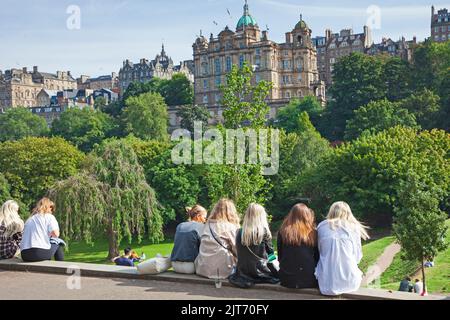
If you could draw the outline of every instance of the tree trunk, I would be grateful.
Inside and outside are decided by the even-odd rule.
[[[426,283],[425,271],[424,262],[425,262],[423,258],[422,259],[422,266],[421,266],[423,282],[423,289],[421,295],[424,296],[427,294]]]
[[[107,259],[110,260],[114,258],[115,257],[119,256],[119,248],[117,238],[117,234],[113,229],[113,225],[112,221],[109,222],[108,231],[108,237],[109,247],[109,251]]]

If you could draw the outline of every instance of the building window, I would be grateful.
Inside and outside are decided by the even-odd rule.
[[[244,56],[245,55],[240,55],[239,58],[239,64],[240,68],[242,68],[244,64],[245,59]]]
[[[214,60],[215,70],[215,74],[220,74],[221,72],[221,67],[220,60],[221,59],[217,58]]]
[[[262,54],[261,53],[261,49],[259,48],[258,48],[255,50],[255,54],[258,55]]]
[[[258,73],[257,75],[256,73],[255,78],[256,83],[259,83],[261,81],[261,77]]]
[[[208,97],[209,96],[205,95],[203,97],[203,102],[204,104],[208,104]]]
[[[439,27],[435,27],[435,33],[438,33],[439,31]]]
[[[285,94],[285,98],[290,99],[291,95],[290,96],[290,92],[286,92]]]
[[[215,94],[215,102],[218,103],[220,102],[220,94]]]
[[[205,90],[208,89],[208,81],[207,80],[203,80],[203,87]]]
[[[221,82],[221,77],[220,76],[216,76],[215,80],[216,88],[218,88],[220,86]]]
[[[229,56],[227,57],[226,58],[226,71],[229,72],[232,70],[232,60],[230,56]]]
[[[290,61],[288,60],[283,60],[282,64],[282,68],[286,70],[286,69],[290,69]]]

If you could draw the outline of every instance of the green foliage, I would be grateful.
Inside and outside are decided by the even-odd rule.
[[[299,179],[304,173],[317,165],[320,159],[330,153],[331,149],[327,140],[322,138],[311,123],[306,112],[301,112],[299,119],[298,132],[286,133],[282,131],[280,137],[280,166],[278,174],[270,178],[273,186],[271,191],[272,197],[270,204],[276,218],[281,218],[285,216],[290,208],[295,204],[301,201],[305,201],[299,189]]]
[[[438,252],[445,250],[448,246],[445,237],[447,227],[445,223],[447,215],[439,209],[440,202],[442,197],[442,190],[425,185],[412,170],[408,172],[407,179],[399,186],[398,193],[398,203],[395,209],[395,214],[393,229],[395,237],[402,247],[405,259],[411,261],[416,261],[420,266],[427,260],[432,260],[437,256]],[[424,287],[426,282],[423,266],[422,267]]]
[[[386,99],[370,103],[369,104],[354,111],[354,117],[347,122],[345,137],[346,140],[350,140],[355,139],[364,133],[367,134],[377,133],[386,129],[400,125],[415,128],[419,128],[416,122],[414,115],[408,112],[408,110],[401,108],[400,103],[391,102]]]
[[[0,143],[0,170],[9,182],[11,189],[11,196],[15,199],[22,200],[27,207],[33,204],[41,197],[44,196],[49,187],[59,180],[64,179],[77,173],[79,165],[85,156],[73,146],[61,138],[42,138],[30,137],[17,141]]]
[[[386,98],[391,101],[398,101],[407,97],[411,94],[412,90],[412,69],[410,64],[406,61],[400,58],[396,57],[392,57],[387,59],[384,65],[384,70],[383,77],[387,87],[387,91]]]
[[[414,90],[421,90],[425,88],[438,93],[442,83],[446,81],[447,71],[450,66],[450,41],[440,43],[432,41],[426,41],[421,44],[414,50],[413,69],[413,86]]]
[[[95,110],[99,110],[101,111],[105,109],[107,105],[107,101],[105,97],[99,96],[101,97],[97,97],[94,102],[94,108]]]
[[[142,236],[147,233],[149,240],[156,242],[163,239],[162,228],[162,219],[153,189],[146,182],[143,168],[139,164],[137,156],[129,144],[120,140],[110,140],[97,148],[90,156],[82,172],[58,183],[49,192],[49,196],[55,201],[57,209],[57,216],[61,222],[63,235],[66,239],[84,240],[90,243],[93,235],[97,235],[100,231],[108,236],[109,244],[109,259],[119,254],[119,245],[125,237],[130,243],[135,235],[140,243]]]
[[[203,128],[206,128],[208,125],[209,114],[207,108],[204,106],[190,105],[187,105],[180,107],[176,115],[182,119],[180,124],[181,128],[189,130],[192,134],[194,131],[194,122],[198,121],[203,123]]]
[[[126,126],[126,132],[131,133],[142,139],[146,139],[167,140],[168,136],[167,133],[168,117],[167,106],[159,93],[145,93],[138,96],[130,96],[125,102],[126,107],[123,112],[124,122]]]
[[[450,190],[450,164],[448,160],[450,145],[450,138],[448,134],[441,130],[425,131],[418,134],[414,129],[402,127],[396,127],[381,132],[375,135],[365,135],[354,141],[337,148],[328,156],[323,158],[317,167],[307,171],[300,179],[299,187],[304,196],[312,199],[313,207],[319,212],[325,213],[329,204],[343,199],[350,204],[356,216],[374,219],[392,216],[394,209],[398,204],[397,190],[406,178],[408,170],[412,170],[427,188],[440,190],[441,201],[447,198]]]
[[[272,84],[266,81],[261,81],[254,85],[252,83],[253,73],[250,67],[246,63],[240,68],[234,65],[230,73],[227,74],[227,78],[226,85],[221,86],[222,98],[220,103],[224,108],[223,114],[225,127],[233,129],[242,127],[243,125],[253,128],[259,128],[265,125],[267,116],[270,109],[265,100],[269,94]]]
[[[153,140],[143,141],[134,137],[128,137],[125,141],[132,146],[138,157],[139,163],[143,166],[148,183],[154,187],[158,201],[162,207],[161,213],[165,225],[174,220],[183,221],[186,206],[194,206],[197,202],[200,189],[198,176],[192,166],[176,165],[171,161],[171,143]]]
[[[420,262],[429,257],[434,258],[441,251],[445,250],[448,246],[445,242],[445,235],[447,228],[445,224],[447,215],[438,208],[442,197],[442,190],[430,188],[418,179],[417,175],[413,172],[409,172],[407,179],[401,184],[398,190],[398,204],[395,209],[395,214],[393,228],[394,234],[401,245],[405,254],[405,258]]]
[[[417,122],[421,125],[423,129],[430,130],[437,127],[440,120],[441,112],[440,101],[440,97],[428,89],[423,90],[418,92],[401,101],[401,107],[407,109],[411,113],[415,115]]]
[[[29,109],[21,107],[15,108],[8,108],[4,114],[0,114],[0,142],[11,140],[19,140],[26,137],[35,137],[46,136],[49,131],[47,124],[44,118],[33,114]]]
[[[78,147],[82,152],[90,152],[96,145],[101,143],[105,139],[111,136],[116,126],[114,120],[108,115],[102,112],[87,108],[81,109],[75,108],[71,108],[62,113],[59,119],[55,119],[52,124],[51,133],[54,136],[59,136],[72,143]]]
[[[185,75],[180,73],[178,73],[173,75],[172,79],[168,80],[163,80],[161,84],[159,92],[164,98],[167,105],[172,106],[188,105],[192,105],[194,100],[194,90],[193,85]]]
[[[10,187],[8,182],[2,173],[0,173],[0,206],[6,201],[11,199],[10,188]]]
[[[124,93],[123,98],[124,101],[131,97],[136,97],[145,93],[159,93],[164,99],[166,104],[170,106],[189,105],[193,103],[194,95],[194,91],[192,83],[189,80],[184,74],[176,74],[170,79],[165,79],[153,78],[149,81],[144,83],[138,82],[132,82]]]
[[[313,124],[316,125],[318,124],[322,113],[324,109],[317,99],[312,96],[308,96],[300,100],[296,99],[291,100],[289,104],[278,110],[277,115],[275,121],[277,128],[282,128],[288,133],[298,131],[298,117],[301,113],[305,111],[309,116]]]
[[[343,138],[346,121],[353,117],[353,111],[373,101],[379,100],[386,97],[387,91],[386,84],[384,80],[384,62],[383,58],[370,56],[359,53],[352,53],[351,55],[340,58],[338,62],[334,64],[333,79],[333,84],[327,93],[333,98],[329,103],[327,113],[327,136],[332,139],[338,140]]]

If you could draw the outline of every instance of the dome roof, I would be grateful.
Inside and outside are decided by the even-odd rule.
[[[250,15],[247,0],[245,2],[244,9],[244,13],[242,17],[239,20],[237,24],[237,29],[241,29],[248,26],[257,26],[257,23],[255,19]]]
[[[300,21],[296,24],[295,29],[309,29],[309,28],[306,22],[302,19],[302,15],[300,15]]]

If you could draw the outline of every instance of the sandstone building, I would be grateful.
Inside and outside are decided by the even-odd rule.
[[[77,89],[77,82],[72,76],[70,72],[65,72],[59,71],[55,74],[43,72],[40,72],[35,65],[32,72],[27,70],[27,68],[6,70],[4,73],[0,71],[0,111],[3,111],[8,108],[17,106],[32,107],[37,105],[37,96],[42,89],[60,91],[58,90],[73,89]]]
[[[273,83],[273,87],[269,95],[268,102],[272,106],[278,103],[283,105],[292,98],[310,95],[316,96],[321,102],[325,102],[325,88],[324,83],[320,81],[318,72],[316,51],[311,38],[311,30],[301,17],[293,29],[285,34],[285,43],[277,43],[269,39],[268,31],[261,31],[256,21],[251,15],[246,1],[243,15],[239,20],[234,32],[228,26],[215,37],[211,35],[208,41],[202,34],[198,37],[193,45],[194,64],[195,70],[195,104],[206,105],[211,109],[216,109],[210,113],[218,112],[220,117],[220,105],[221,95],[218,87],[226,82],[226,76],[231,70],[233,65],[242,66],[244,61],[254,69],[254,82],[265,80]],[[271,115],[274,115],[275,110],[271,110]]]
[[[431,19],[431,40],[437,42],[444,42],[450,39],[450,14],[446,8],[437,11],[437,13],[435,12],[435,8],[436,7],[432,6]]]

